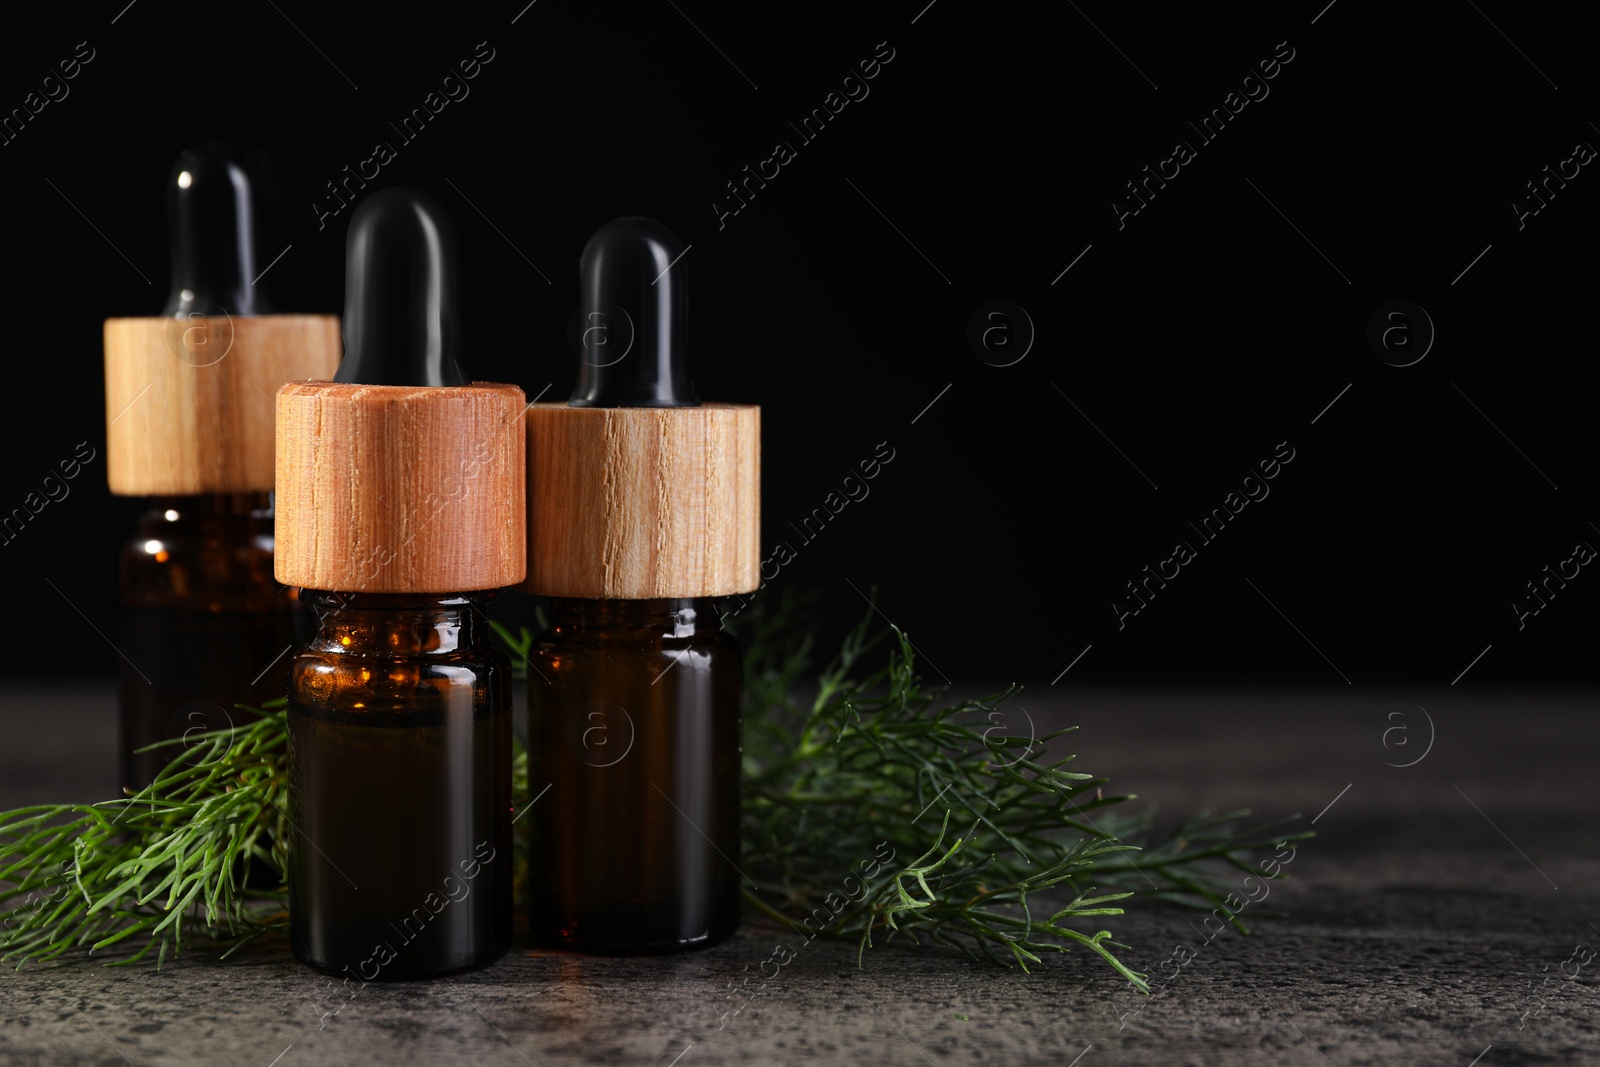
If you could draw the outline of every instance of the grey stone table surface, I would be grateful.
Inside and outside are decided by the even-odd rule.
[[[852,948],[751,926],[712,950],[670,958],[595,958],[520,946],[486,971],[428,983],[372,984],[347,1001],[336,982],[297,965],[279,942],[227,962],[189,956],[165,967],[107,968],[86,961],[0,973],[0,1064],[274,1065],[619,1063],[685,1067],[730,1063],[1049,1064],[1495,1065],[1600,1063],[1600,847],[1596,765],[1600,725],[1593,693],[1439,690],[1367,695],[1338,690],[1082,690],[1021,698],[1039,729],[1078,724],[1068,739],[1082,766],[1172,813],[1248,806],[1264,817],[1301,813],[1316,825],[1247,937],[1230,931],[1209,942],[1150,999],[1140,997],[1099,961],[1076,952],[1023,975],[934,950],[875,948],[858,969]],[[110,688],[10,687],[0,692],[0,807],[99,796],[112,775],[113,715]],[[1108,921],[1136,968],[1154,973],[1179,945],[1198,943],[1191,912],[1148,906]],[[778,941],[796,944],[797,958],[732,1017],[729,986],[753,973]]]

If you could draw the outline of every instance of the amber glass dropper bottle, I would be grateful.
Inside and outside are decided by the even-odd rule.
[[[108,320],[104,327],[108,477],[113,494],[146,498],[146,508],[121,546],[119,561],[119,785],[126,790],[146,786],[178,751],[171,747],[136,752],[154,743],[240,723],[236,703],[254,704],[282,695],[287,675],[287,649],[304,635],[304,619],[292,592],[273,580],[273,413],[267,398],[286,380],[330,375],[339,360],[338,322],[334,316],[272,314],[254,280],[258,276],[250,176],[220,144],[184,151],[167,181],[172,263],[172,292],[160,316]]]
[[[665,225],[630,216],[605,225],[588,242],[580,263],[584,339],[578,386],[567,404],[535,404],[528,411],[529,578],[523,589],[550,598],[550,626],[533,645],[530,678],[530,792],[544,795],[531,806],[531,930],[546,941],[586,951],[626,953],[675,952],[709,945],[732,933],[739,921],[740,747],[741,654],[735,639],[721,630],[713,599],[758,588],[759,488],[759,408],[699,402],[688,369],[685,248]]]
[[[396,188],[373,193],[353,215],[347,238],[346,353],[335,380],[291,383],[278,391],[278,579],[296,587],[321,618],[317,636],[293,656],[289,683],[291,948],[298,958],[318,970],[363,981],[435,977],[485,966],[509,949],[512,931],[511,695],[509,660],[493,641],[481,606],[493,590],[522,581],[525,569],[523,393],[517,386],[469,382],[459,369],[453,228],[437,202],[418,190]]]

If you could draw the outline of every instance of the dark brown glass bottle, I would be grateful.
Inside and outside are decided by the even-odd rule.
[[[644,953],[681,951],[710,945],[732,933],[739,922],[740,742],[741,655],[737,641],[722,630],[711,599],[649,600],[553,599],[549,626],[532,648],[530,683],[530,789],[532,922],[536,937],[590,952]]]
[[[505,503],[525,481],[522,391],[515,386],[469,382],[455,359],[459,328],[453,224],[436,199],[420,190],[394,187],[371,193],[355,211],[346,234],[345,354],[332,381],[292,382],[277,397],[279,541],[274,573],[297,588],[319,617],[318,635],[293,658],[289,686],[290,832],[290,946],[299,960],[319,970],[362,980],[431,978],[486,966],[510,947],[514,919],[511,791],[512,721],[509,659],[491,640],[481,603],[525,574],[525,523]]]
[[[254,200],[249,169],[226,145],[213,143],[184,150],[169,173],[166,187],[172,272],[166,304],[158,316],[106,320],[107,482],[113,494],[144,500],[145,510],[121,546],[119,558],[119,787],[141,789],[183,751],[175,744],[138,754],[139,747],[242,724],[237,704],[255,705],[284,696],[289,648],[304,641],[310,629],[293,591],[274,578],[273,427],[264,394],[285,380],[323,376],[338,358],[338,341],[331,317],[275,315],[258,281]],[[258,858],[250,878],[255,885],[277,885],[280,877]],[[235,407],[247,393],[250,417]]]
[[[242,724],[238,702],[253,706],[284,695],[290,647],[306,636],[295,594],[273,578],[273,507],[268,492],[153,498],[123,543],[119,559],[119,784],[126,789],[143,788],[181,751],[172,745],[141,753],[136,750],[156,742]]]
[[[289,856],[291,943],[296,958],[319,970],[369,981],[441,976],[484,966],[507,952],[512,938],[511,758],[512,728],[510,665],[505,653],[490,642],[480,605],[490,594],[336,594],[307,590],[302,594],[321,620],[316,637],[292,658],[289,712],[292,835]]]

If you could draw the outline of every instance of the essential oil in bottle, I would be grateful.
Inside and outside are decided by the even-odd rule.
[[[293,595],[273,579],[273,417],[265,397],[287,380],[330,375],[339,360],[338,325],[333,316],[272,314],[261,287],[250,284],[258,275],[251,179],[224,146],[211,144],[182,153],[167,183],[172,265],[172,290],[160,317],[109,319],[105,325],[108,477],[113,494],[146,498],[145,507],[119,552],[119,784],[125,791],[145,787],[181,750],[170,745],[139,753],[145,746],[242,723],[238,703],[254,706],[284,694],[290,645],[305,639],[308,621]]]
[[[525,572],[523,393],[516,386],[469,382],[459,369],[453,229],[437,202],[420,191],[400,188],[374,193],[355,211],[347,237],[346,353],[335,380],[289,383],[278,392],[278,579],[298,588],[320,618],[316,637],[292,656],[289,684],[290,945],[297,958],[318,970],[364,981],[427,978],[483,967],[505,954],[512,937],[511,687],[509,659],[492,641],[483,606],[496,589],[520,582]]]
[[[119,783],[131,791],[149,784],[182,749],[168,744],[140,751],[159,742],[242,724],[244,714],[234,704],[254,706],[282,696],[287,678],[287,651],[304,636],[298,603],[273,579],[273,512],[270,492],[158,497],[151,499],[122,546],[119,558],[119,666]]]
[[[536,639],[530,659],[530,791],[531,921],[534,934],[550,943],[593,952],[640,953],[681,951],[710,945],[734,932],[739,922],[741,652],[721,627],[713,598],[756,590],[759,525],[759,408],[699,402],[687,366],[685,248],[664,225],[634,216],[610,222],[590,238],[581,261],[583,341],[578,385],[568,404],[534,404],[528,411],[528,592],[549,597],[549,627]]]
[[[510,756],[512,739],[510,663],[488,639],[482,595],[341,594],[307,591],[306,598],[322,619],[317,636],[294,658],[289,719],[293,773],[290,878],[292,943],[295,956],[321,971],[353,974],[365,980],[422,978],[474,969],[504,954],[511,938]]]

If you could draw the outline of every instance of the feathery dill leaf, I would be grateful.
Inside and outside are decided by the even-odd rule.
[[[1072,769],[1076,756],[1045,757],[1073,727],[1040,737],[1013,732],[1003,705],[1020,687],[976,699],[941,702],[916,673],[916,649],[897,626],[874,630],[871,610],[846,637],[837,656],[817,674],[813,692],[802,693],[810,647],[801,600],[790,600],[758,620],[747,650],[744,720],[744,821],[742,870],[756,885],[744,893],[751,907],[803,935],[854,938],[862,954],[879,939],[944,944],[976,957],[1026,970],[1046,952],[1093,951],[1139,989],[1148,991],[1144,976],[1122,964],[1099,918],[1123,914],[1124,903],[1137,896],[1214,909],[1243,931],[1223,878],[1233,867],[1266,877],[1244,859],[1252,850],[1312,836],[1273,825],[1240,830],[1246,812],[1193,818],[1166,837],[1151,839],[1152,819],[1110,811],[1133,797],[1104,794],[1105,779]]]
[[[285,892],[245,888],[245,876],[253,860],[283,872],[287,797],[285,700],[270,703],[245,724],[164,742],[162,747],[186,745],[149,786],[128,797],[92,804],[41,805],[0,813],[0,960],[48,960],[75,949],[136,949],[116,962],[132,963],[156,949],[158,963],[181,948],[186,933],[227,941],[231,951],[256,935],[286,924]]]

